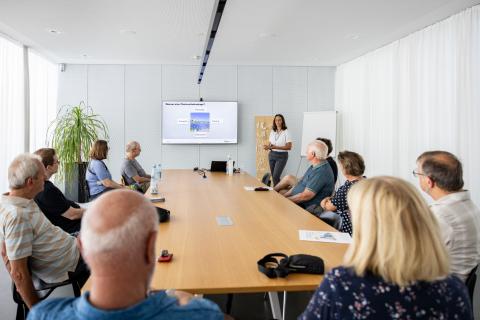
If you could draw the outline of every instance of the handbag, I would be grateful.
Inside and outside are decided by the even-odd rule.
[[[270,253],[257,262],[258,270],[270,278],[278,278],[276,277],[284,278],[291,273],[320,274],[324,274],[324,262],[322,258],[315,256],[304,254],[299,254],[288,256],[282,253]],[[281,258],[279,262],[277,256]]]

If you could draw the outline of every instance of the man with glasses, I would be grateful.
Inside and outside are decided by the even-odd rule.
[[[430,151],[424,153],[417,158],[417,169],[413,171],[413,175],[418,178],[421,189],[429,195],[434,201],[430,208],[436,217],[440,227],[442,237],[451,257],[451,272],[464,281],[480,261],[480,210],[471,200],[469,191],[462,189],[464,184],[462,166],[461,162],[451,153],[444,151]]]
[[[45,168],[47,180],[45,182],[43,191],[37,194],[35,198],[35,201],[45,215],[54,225],[58,226],[68,233],[73,234],[80,231],[81,219],[85,210],[76,203],[66,198],[62,192],[49,180],[53,174],[57,173],[59,165],[59,161],[54,149],[50,148],[43,148],[36,151],[35,154],[39,156]]]

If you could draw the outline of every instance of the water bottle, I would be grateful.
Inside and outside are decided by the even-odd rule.
[[[158,178],[157,171],[157,165],[153,165],[151,173],[150,194],[158,194],[158,188],[157,183],[158,181],[157,176]]]
[[[161,164],[157,164],[156,168],[157,170],[157,181],[158,183],[161,179],[162,172],[161,171]]]
[[[233,175],[233,160],[232,160],[230,155],[228,155],[227,160],[227,165],[226,172],[227,170],[227,175]]]

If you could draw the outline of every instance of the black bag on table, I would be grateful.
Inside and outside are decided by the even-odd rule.
[[[282,253],[273,253],[265,256],[257,262],[258,270],[270,278],[275,278],[279,277],[283,278],[292,273],[319,274],[324,274],[324,262],[320,257],[304,254],[300,254],[289,256]],[[277,257],[281,257],[281,261],[278,261]]]

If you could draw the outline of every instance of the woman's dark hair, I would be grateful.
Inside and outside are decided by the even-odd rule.
[[[329,154],[333,151],[333,147],[331,141],[332,140],[330,140],[326,138],[317,137],[319,138],[315,139],[323,142],[327,145],[328,150],[327,155],[331,155]]]
[[[54,163],[55,150],[51,148],[41,148],[33,153],[41,157],[42,161],[43,164],[46,169],[48,165],[53,165]]]
[[[338,159],[347,175],[350,175],[355,177],[362,176],[365,170],[365,166],[363,158],[357,153],[349,151],[343,151],[338,154]]]
[[[283,130],[287,129],[287,128],[284,117],[282,114],[277,114],[274,116],[272,129],[276,132],[278,129],[275,123],[275,121],[276,117],[280,117],[282,120],[282,127],[279,129]]]
[[[89,155],[91,159],[100,160],[106,159],[107,158],[108,150],[108,145],[107,141],[103,140],[97,140],[93,145],[90,151]]]

